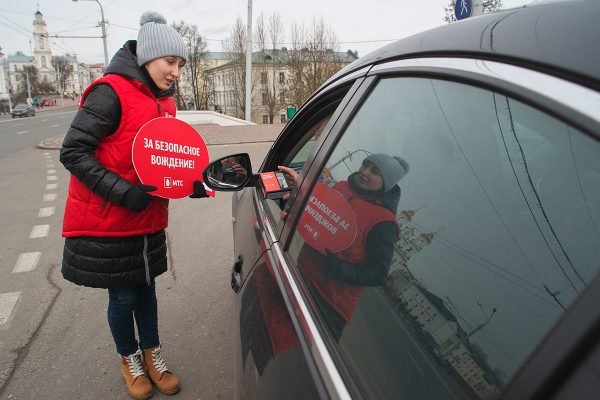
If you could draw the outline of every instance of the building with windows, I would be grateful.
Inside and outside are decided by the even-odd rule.
[[[298,108],[301,104],[314,90],[302,96],[297,95],[308,86],[300,82],[306,77],[300,72],[302,65],[307,66],[312,61],[308,50],[304,50],[301,57],[296,57],[300,52],[291,51],[286,48],[254,52],[252,56],[252,72],[251,121],[257,123],[287,123],[287,107]],[[244,118],[245,90],[245,60],[243,54],[221,53],[227,56],[227,62],[206,71],[206,76],[208,88],[208,103],[209,109],[239,118]],[[324,73],[320,83],[337,71],[358,58],[357,53],[351,51],[343,52],[335,52],[331,50],[317,53],[326,55],[319,62],[319,67]]]
[[[42,13],[38,11],[34,14],[33,29],[33,55],[27,55],[20,51],[13,55],[0,56],[0,100],[8,99],[9,93],[13,96],[28,90],[32,91],[32,85],[34,81],[51,85],[57,94],[78,95],[95,79],[101,75],[104,69],[104,65],[98,64],[89,67],[79,63],[75,55],[53,55],[49,45],[47,26]],[[32,66],[37,76],[32,76]],[[39,94],[31,92],[32,97]]]
[[[52,53],[48,41],[48,33],[42,12],[38,11],[35,14],[35,18],[33,24],[34,52],[34,64],[36,68],[39,81],[54,82],[56,79],[56,73],[52,61]]]

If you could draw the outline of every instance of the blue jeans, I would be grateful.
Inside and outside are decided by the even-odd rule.
[[[157,309],[157,304],[154,281],[151,285],[142,285],[129,287],[108,289],[109,299],[107,316],[111,332],[119,354],[125,356],[135,353],[139,348],[144,349],[155,347],[160,344],[158,332]],[[135,337],[134,318],[139,338],[139,347]]]

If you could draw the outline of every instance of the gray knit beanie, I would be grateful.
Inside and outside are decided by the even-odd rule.
[[[179,56],[187,62],[188,58],[187,46],[182,37],[175,29],[167,25],[166,19],[157,12],[147,11],[140,18],[140,27],[137,40],[137,62],[140,67],[148,62],[161,57],[170,56]]]
[[[409,170],[409,164],[403,158],[396,156],[392,156],[382,153],[375,154],[372,154],[364,159],[376,166],[382,176],[384,187],[384,192],[391,190],[404,176]]]

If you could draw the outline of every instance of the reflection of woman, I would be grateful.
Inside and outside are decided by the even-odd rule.
[[[335,336],[339,337],[345,324],[349,322],[360,297],[366,286],[379,286],[385,283],[393,255],[393,245],[398,236],[398,227],[396,221],[396,213],[401,191],[397,184],[409,170],[409,165],[404,159],[380,153],[366,157],[358,171],[350,175],[346,181],[340,181],[333,186],[348,202],[355,214],[357,223],[357,236],[350,247],[336,254],[330,252],[325,256],[307,244],[303,246],[298,257],[298,264],[308,281],[310,289],[318,300],[318,304]],[[293,170],[286,167],[279,168],[294,178]]]

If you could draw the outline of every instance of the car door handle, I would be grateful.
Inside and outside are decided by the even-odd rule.
[[[231,287],[234,292],[238,293],[241,288],[242,284],[242,267],[243,261],[241,256],[238,256],[237,260],[233,264],[231,275]]]

